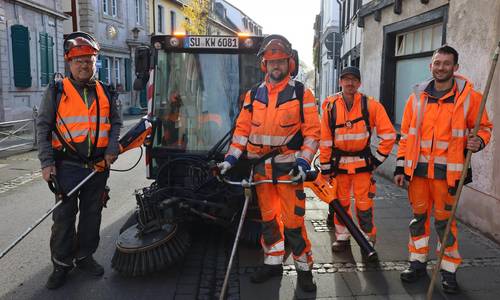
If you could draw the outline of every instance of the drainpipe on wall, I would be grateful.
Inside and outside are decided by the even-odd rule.
[[[156,33],[156,17],[155,19],[156,13],[156,0],[153,0],[153,9],[152,7],[153,15],[153,32],[150,34],[153,35]]]

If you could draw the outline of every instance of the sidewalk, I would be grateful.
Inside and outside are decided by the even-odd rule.
[[[249,279],[250,274],[262,263],[261,251],[241,246],[239,253],[240,293],[242,300],[263,299],[425,299],[432,272],[431,268],[435,263],[435,254],[431,255],[432,260],[428,272],[429,276],[414,284],[402,283],[398,274],[407,267],[407,259],[408,225],[411,219],[411,211],[406,195],[406,191],[393,185],[390,181],[377,175],[377,195],[375,199],[375,221],[378,232],[376,248],[380,261],[379,265],[367,264],[362,263],[360,249],[353,239],[351,251],[340,254],[333,254],[330,247],[335,238],[332,230],[326,226],[327,205],[307,191],[307,204],[306,225],[311,242],[315,262],[313,270],[318,287],[316,294],[306,294],[296,288],[296,273],[290,256],[285,263],[285,275],[281,278],[276,278],[266,283],[259,285],[252,284]],[[500,299],[500,246],[459,222],[459,249],[464,261],[457,273],[457,277],[461,288],[461,294],[454,296],[443,294],[441,288],[440,277],[436,286],[433,299]],[[436,237],[433,230],[430,243],[433,253],[436,245]]]

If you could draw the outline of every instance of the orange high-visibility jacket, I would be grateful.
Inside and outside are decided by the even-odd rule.
[[[274,158],[276,163],[294,163],[297,158],[302,158],[310,164],[318,148],[320,132],[319,116],[313,94],[309,89],[304,89],[303,102],[303,110],[304,122],[301,122],[300,109],[300,103],[295,92],[296,81],[288,77],[276,84],[270,84],[267,79],[257,88],[255,98],[252,102],[250,91],[246,94],[242,109],[237,119],[232,141],[227,156],[231,155],[238,159],[245,149],[249,159],[259,158],[269,153],[276,148],[280,148],[280,154]]]
[[[78,144],[84,142],[88,137],[92,144],[95,140],[97,116],[97,104],[95,100],[89,109],[82,98],[69,79],[65,78],[63,81],[63,90],[59,104],[57,109],[56,122],[57,129],[68,144],[74,143]],[[105,148],[108,146],[109,134],[111,127],[109,116],[110,114],[110,103],[100,83],[96,80],[96,94],[99,100],[100,114],[99,134],[96,147],[101,148]],[[52,146],[54,149],[61,150],[63,146],[56,134],[53,132],[52,141]]]
[[[445,168],[447,182],[450,187],[456,187],[461,175],[464,166],[467,137],[469,131],[473,129],[475,120],[477,116],[482,96],[479,92],[475,91],[471,82],[461,75],[455,75],[453,88],[445,95],[439,99],[433,98],[428,92],[432,81],[427,81],[416,85],[406,104],[401,127],[401,138],[397,155],[397,166],[395,174],[405,174],[411,178],[418,163],[428,163],[428,178],[434,178],[434,168]],[[492,125],[485,110],[481,118],[478,135],[486,146],[490,140]]]
[[[323,112],[321,126],[320,159],[322,174],[329,174],[333,171],[341,173],[353,174],[372,170],[372,164],[379,165],[387,158],[395,142],[396,136],[395,130],[383,106],[371,97],[367,97],[367,101],[369,120],[369,125],[371,129],[376,128],[377,135],[380,139],[377,151],[372,154],[369,148],[370,144],[369,138],[371,134],[368,131],[362,113],[362,94],[357,92],[354,97],[354,102],[350,111],[348,111],[341,92],[327,98],[323,104]],[[334,136],[332,135],[330,115],[335,105],[336,115],[335,125],[340,125],[335,130]],[[354,153],[363,151],[366,149],[370,164],[364,155],[345,155],[345,152]],[[334,159],[338,159],[338,170],[332,170]]]

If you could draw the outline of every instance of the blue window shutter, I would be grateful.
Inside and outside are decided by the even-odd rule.
[[[12,52],[13,57],[14,77],[14,85],[17,87],[31,87],[32,81],[31,75],[30,60],[30,55],[29,34],[28,27],[16,24],[11,26]]]
[[[47,85],[49,81],[48,76],[48,69],[47,48],[47,34],[45,33],[41,33],[39,34],[40,54],[40,80],[42,86]]]
[[[131,60],[127,58],[126,57],[124,61],[125,65],[125,89],[126,91],[130,91],[131,89],[131,80],[132,76],[131,71]]]

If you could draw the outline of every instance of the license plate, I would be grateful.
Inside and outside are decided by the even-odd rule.
[[[218,48],[231,49],[235,49],[239,48],[239,39],[236,37],[208,37],[200,36],[198,37],[188,37],[184,39],[184,48]]]

